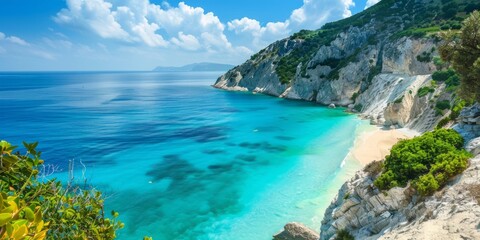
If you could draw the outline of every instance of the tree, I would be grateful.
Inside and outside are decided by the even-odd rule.
[[[461,83],[460,88],[462,96],[467,99],[473,99],[480,102],[480,11],[474,11],[468,18],[464,20],[463,25],[459,33],[450,31],[441,35],[445,41],[439,48],[439,52],[442,59],[452,64],[452,66],[461,77]]]

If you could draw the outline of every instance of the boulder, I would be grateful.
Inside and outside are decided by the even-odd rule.
[[[305,226],[301,224],[293,222],[294,223],[290,223],[286,224],[283,231],[273,236],[273,240],[318,240],[319,238],[319,234]]]

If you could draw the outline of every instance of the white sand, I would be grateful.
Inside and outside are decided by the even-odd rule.
[[[389,154],[390,150],[394,144],[403,139],[407,139],[411,138],[415,135],[412,131],[400,129],[386,130],[379,128],[374,129],[361,134],[356,140],[353,148],[350,153],[353,158],[359,161],[362,165],[366,165],[373,161],[383,160],[385,156]]]

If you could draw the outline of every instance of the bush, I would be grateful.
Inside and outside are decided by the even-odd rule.
[[[436,129],[439,129],[445,126],[451,121],[450,117],[446,117],[442,119],[441,119],[438,124],[437,123]]]
[[[440,101],[436,103],[436,108],[443,111],[443,110],[451,108],[450,107],[450,101],[446,100],[442,100],[444,101]]]
[[[416,59],[418,60],[416,61],[423,62],[427,63],[432,61],[432,59],[431,52],[424,52],[420,55],[417,55]]]
[[[430,93],[432,93],[436,90],[434,88],[428,87],[421,87],[418,91],[417,93],[420,98],[425,96]]]
[[[450,69],[439,71],[435,71],[432,75],[432,79],[436,81],[445,82],[446,86],[447,84],[447,89],[456,90],[456,87],[460,85],[461,80],[459,76],[456,72],[456,71],[451,68],[448,68]]]
[[[427,195],[438,189],[445,184],[447,180],[460,173],[466,168],[470,155],[466,151],[462,149],[464,141],[462,137],[456,132],[450,129],[439,129],[432,132],[425,133],[424,135],[408,140],[402,140],[393,147],[390,153],[386,158],[384,164],[384,172],[374,181],[374,185],[382,190],[387,190],[394,187],[401,186],[406,186],[408,182],[413,181],[413,186],[421,195]]]
[[[363,105],[361,104],[356,104],[353,109],[357,111],[357,112],[361,112],[363,109]]]
[[[12,153],[16,147],[5,141],[0,141],[0,187],[1,191],[0,198],[0,239],[110,239],[114,239],[116,230],[123,228],[123,224],[117,220],[118,213],[112,211],[112,219],[105,218],[103,205],[104,201],[100,192],[93,190],[87,190],[72,186],[63,187],[60,182],[53,180],[45,182],[38,180],[39,169],[44,162],[40,158],[40,153],[35,150],[37,143],[30,144],[24,143],[27,152],[23,154],[19,153]]]
[[[352,95],[351,100],[355,102],[355,101],[360,94],[359,92],[356,92]]]
[[[427,174],[419,177],[419,179],[413,183],[416,190],[422,195],[430,195],[436,191],[439,187],[439,185],[437,181],[433,176],[433,175],[429,173]]]
[[[345,229],[337,231],[336,238],[335,236],[334,240],[354,240],[354,237],[346,230]]]
[[[396,104],[401,103],[403,100],[404,96],[402,94],[402,96],[398,98],[393,102]]]

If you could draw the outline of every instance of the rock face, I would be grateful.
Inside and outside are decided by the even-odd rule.
[[[335,199],[326,211],[322,222],[320,239],[324,240],[333,238],[338,230],[346,229],[358,239],[480,239],[480,232],[478,228],[480,221],[480,185],[478,181],[480,174],[480,155],[470,160],[470,165],[463,173],[452,180],[440,191],[429,197],[423,198],[416,194],[410,187],[402,188],[395,188],[383,193],[378,191],[373,185],[374,176],[366,171],[359,171],[354,178],[344,184]],[[480,139],[471,140],[467,145],[472,145],[472,150],[480,147]]]
[[[375,124],[387,127],[405,127],[421,132],[431,130],[449,113],[449,109],[441,110],[436,103],[452,100],[452,94],[447,92],[444,82],[432,82],[431,73],[437,70],[433,60],[438,54],[438,39],[430,35],[415,31],[428,25],[430,20],[452,20],[438,12],[440,1],[420,0],[382,0],[376,5],[350,18],[326,25],[317,31],[302,31],[288,38],[276,42],[256,54],[243,64],[236,67],[217,79],[214,87],[227,90],[256,92],[283,98],[311,101],[327,106],[344,106]],[[338,195],[326,212],[322,223],[320,239],[332,239],[338,230],[347,229],[358,239],[429,239],[431,235],[439,239],[480,239],[477,228],[480,210],[476,201],[480,196],[480,190],[476,190],[480,165],[480,156],[472,160],[469,168],[436,195],[423,199],[408,188],[395,188],[382,194],[372,186],[374,175],[360,170],[352,180],[344,184]],[[275,239],[309,239],[296,232],[308,231],[290,223]],[[476,128],[479,115],[465,114],[466,124],[456,127],[457,131],[470,132]],[[466,147],[474,153],[480,152],[480,139],[475,139]],[[468,0],[457,0],[457,4],[468,4]]]
[[[319,235],[317,233],[301,224],[297,223],[287,223],[289,224],[285,225],[284,230],[273,237],[273,240],[317,240],[319,239]]]
[[[476,136],[480,136],[480,104],[476,104],[470,107],[462,109],[462,110],[458,118],[458,124],[453,128],[458,132],[459,132],[464,135],[465,139],[471,139],[475,137]],[[477,154],[477,153],[476,151],[475,154]],[[480,153],[480,149],[479,152],[477,152]]]
[[[432,84],[430,74],[437,69],[432,62],[419,61],[417,57],[426,52],[433,55],[437,54],[435,39],[418,39],[407,37],[391,40],[388,34],[384,36],[375,31],[376,22],[373,21],[361,27],[351,27],[340,33],[327,45],[321,46],[306,63],[306,68],[301,64],[297,66],[296,74],[289,83],[281,83],[276,70],[283,57],[288,55],[297,48],[301,48],[306,43],[303,39],[288,38],[274,43],[243,64],[229,71],[217,80],[213,87],[227,90],[256,92],[284,98],[317,102],[326,106],[333,104],[337,106],[350,106],[375,124],[388,126],[393,125],[412,128],[419,131],[429,130],[436,126],[442,116],[432,111],[437,100],[436,95],[443,95],[443,84],[436,88],[435,92],[422,96],[418,96],[418,90],[422,87],[428,87]],[[428,114],[428,119],[416,121],[418,117]],[[377,42],[368,41],[373,37],[379,38]],[[335,68],[330,62],[340,61]]]

